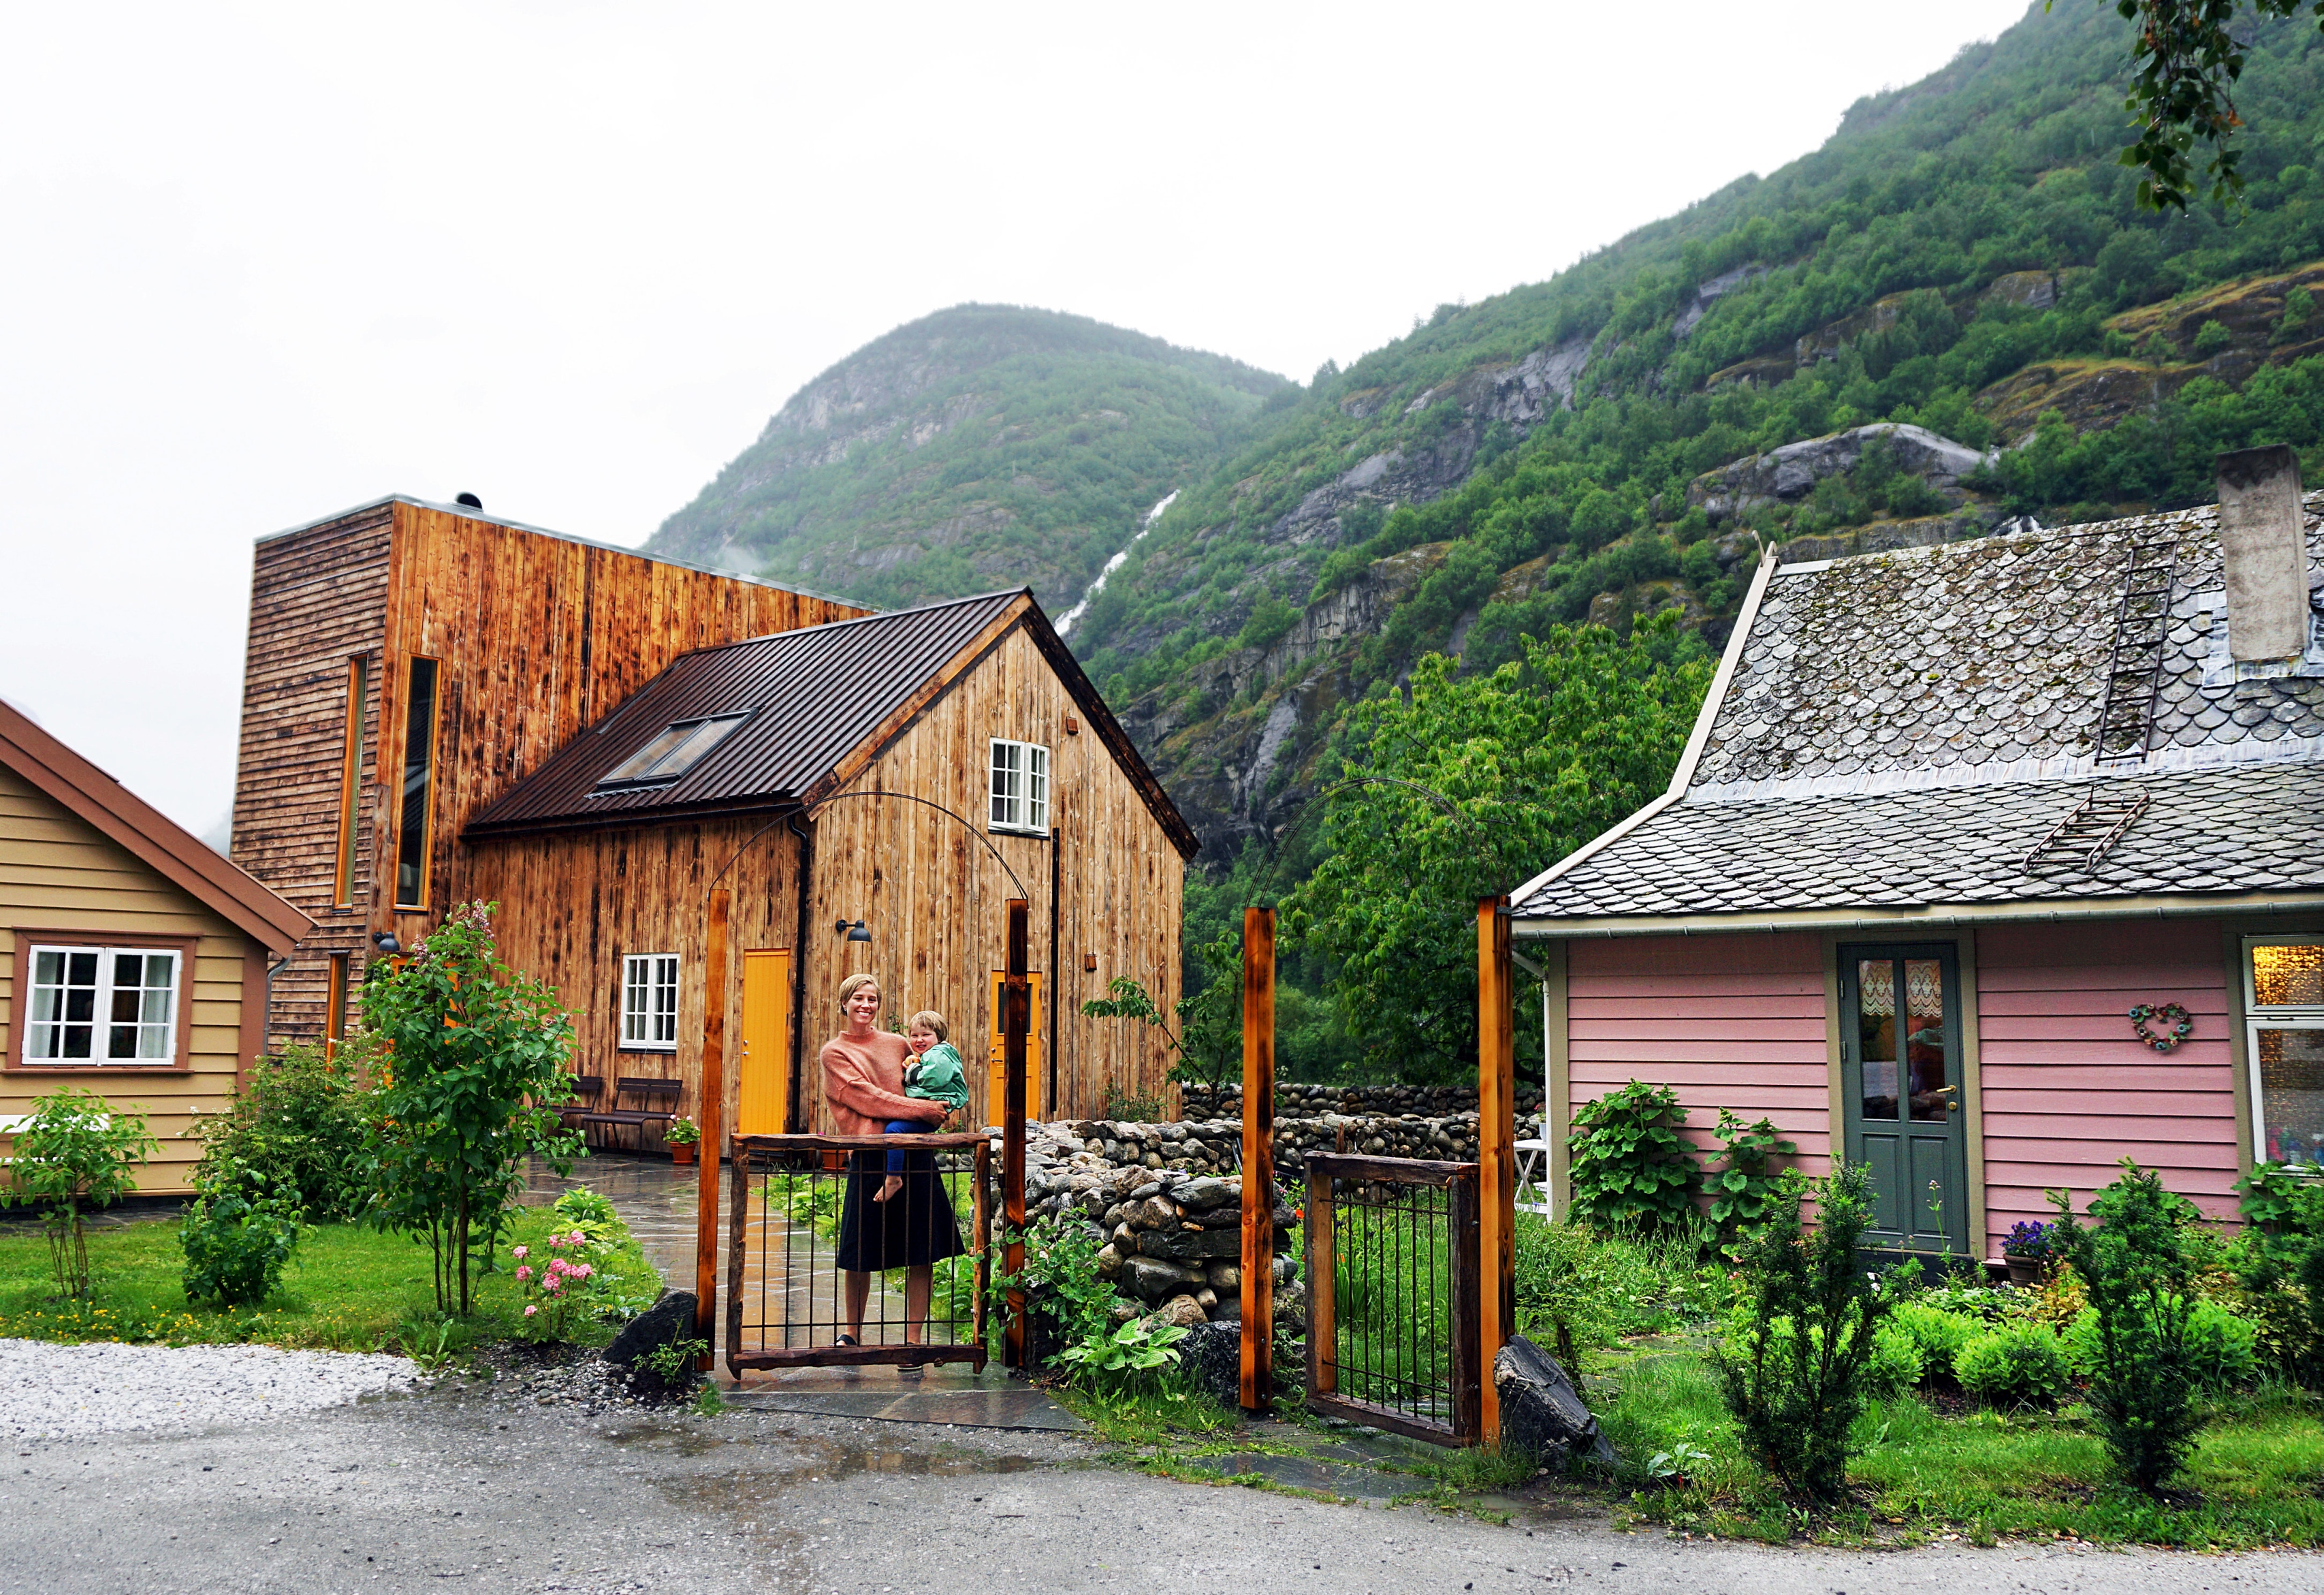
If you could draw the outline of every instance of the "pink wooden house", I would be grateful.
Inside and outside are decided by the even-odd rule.
[[[1571,1108],[1636,1079],[1675,1086],[1705,1150],[1720,1107],[1775,1120],[1817,1173],[1838,1153],[1871,1164],[1881,1203],[1874,1242],[1996,1256],[2013,1222],[2049,1215],[2046,1190],[2068,1187],[2082,1205],[2129,1155],[2213,1214],[2233,1216],[2236,1180],[2261,1158],[2324,1166],[2324,493],[2303,500],[2289,449],[2221,457],[2223,506],[1839,560],[1761,567],[1679,768],[1666,794],[1518,890],[1513,907],[1518,945],[1545,970],[1553,1208],[1563,1211]]]

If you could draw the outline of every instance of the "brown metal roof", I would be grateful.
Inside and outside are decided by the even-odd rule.
[[[472,822],[464,833],[473,838],[539,830],[629,825],[815,804],[858,748],[892,736],[968,665],[1016,624],[1025,624],[1099,733],[1139,786],[1182,853],[1191,856],[1196,840],[1026,590],[1018,589],[780,632],[683,655],[600,724],[577,737]],[[599,790],[602,782],[659,733],[677,723],[739,714],[750,716],[691,769],[667,784]]]

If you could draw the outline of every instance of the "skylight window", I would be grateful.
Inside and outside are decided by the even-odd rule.
[[[600,788],[667,783],[685,775],[749,716],[739,715],[678,722],[664,729],[599,783]]]

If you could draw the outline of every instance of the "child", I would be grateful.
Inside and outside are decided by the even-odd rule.
[[[945,1102],[956,1112],[966,1109],[968,1098],[962,1056],[948,1042],[948,1025],[943,1015],[927,1010],[913,1014],[908,1022],[906,1040],[915,1056],[904,1074],[904,1094],[918,1100]],[[887,1152],[888,1175],[873,1201],[885,1203],[901,1190],[906,1152],[897,1148]],[[886,1132],[892,1135],[926,1133],[931,1128],[922,1121],[897,1120],[887,1122]]]

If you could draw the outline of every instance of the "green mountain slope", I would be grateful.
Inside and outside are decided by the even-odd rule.
[[[1010,307],[963,305],[900,327],[842,361],[795,394],[752,446],[652,536],[647,550],[721,565],[890,606],[1027,583],[1055,613],[1066,608],[1158,499],[1200,476],[1248,436],[1270,397],[1295,400],[1298,390],[1280,376],[1079,317]]]
[[[1178,499],[1097,599],[1073,641],[1219,859],[1283,827],[1316,780],[1329,735],[1349,701],[1398,678],[1429,648],[1489,663],[1554,619],[1606,621],[1674,606],[1717,644],[1761,541],[1810,539],[1815,554],[1979,535],[2021,513],[2052,522],[2207,497],[2212,449],[2282,439],[2315,452],[2324,437],[2324,272],[2306,269],[2324,250],[2324,45],[2311,23],[2258,27],[2241,88],[2251,209],[2159,217],[2135,208],[2135,175],[2119,165],[2128,35],[2110,0],[2061,0],[1920,83],[1858,102],[1823,148],[1763,180],[1746,179],[1546,281],[1471,307],[1445,306],[1408,337],[1317,380],[1256,439]]]

